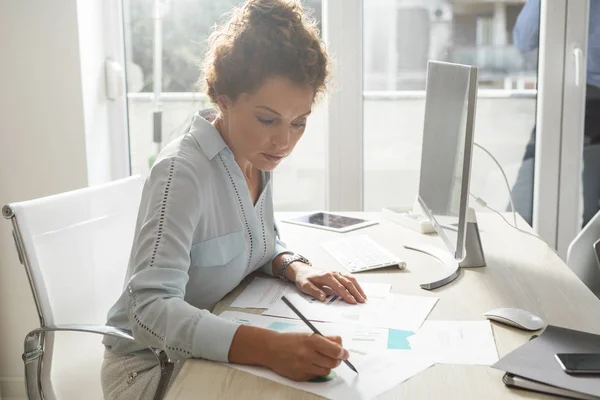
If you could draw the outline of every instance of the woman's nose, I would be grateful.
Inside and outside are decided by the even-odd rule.
[[[284,149],[288,147],[290,134],[290,129],[286,128],[283,128],[276,133],[272,138],[272,143],[279,149]]]

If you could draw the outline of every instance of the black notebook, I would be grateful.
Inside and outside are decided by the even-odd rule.
[[[600,376],[578,376],[565,373],[554,357],[556,353],[600,353],[600,336],[588,333],[549,325],[541,335],[518,348],[501,359],[491,367],[507,372],[503,379],[506,385],[579,399],[600,399]]]
[[[598,400],[600,397],[585,394],[549,385],[539,382],[508,373],[503,376],[503,382],[508,386],[538,392],[576,399],[585,400]]]

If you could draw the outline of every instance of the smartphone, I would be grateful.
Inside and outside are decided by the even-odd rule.
[[[598,240],[593,244],[595,251],[596,259],[598,263],[599,268],[600,266],[600,240]]]
[[[554,355],[561,367],[566,373],[576,375],[600,375],[600,353],[562,353]]]

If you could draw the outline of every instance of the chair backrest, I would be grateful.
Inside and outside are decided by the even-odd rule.
[[[29,201],[12,204],[14,231],[22,243],[21,256],[26,259],[26,266],[42,325],[79,324],[105,324],[107,312],[121,294],[132,244],[143,183],[139,177],[132,177],[109,183]],[[104,350],[99,336],[81,333],[46,334],[42,372],[42,386],[47,398],[68,399],[102,399],[100,387],[100,370]]]
[[[600,268],[595,251],[594,244],[600,237],[600,212],[598,212],[575,238],[571,243],[568,249],[567,256],[567,264],[595,295],[600,298]]]
[[[583,147],[583,163],[582,184],[585,189],[583,191],[583,223],[586,224],[590,221],[599,209],[600,197],[600,174],[597,172],[600,171],[600,144],[589,145]]]

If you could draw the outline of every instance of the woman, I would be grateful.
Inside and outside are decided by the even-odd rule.
[[[157,158],[144,187],[124,292],[109,312],[107,324],[131,331],[137,343],[105,338],[106,352],[102,375],[105,399],[151,399],[159,380],[159,368],[146,346],[165,350],[171,361],[193,357],[225,362],[265,366],[283,376],[296,380],[308,380],[328,373],[349,356],[338,337],[322,337],[311,334],[283,333],[238,324],[211,314],[209,310],[250,273],[260,268],[266,273],[295,283],[301,291],[323,301],[327,292],[338,294],[350,303],[363,303],[366,296],[354,277],[313,268],[305,258],[292,252],[279,240],[275,224],[272,199],[271,172],[293,149],[302,135],[315,98],[324,91],[327,78],[327,56],[314,24],[305,17],[300,4],[278,0],[249,0],[233,12],[229,20],[211,35],[203,73],[207,94],[218,110],[212,123],[198,113],[189,133],[169,144]],[[180,362],[175,365],[174,377],[181,366]]]

